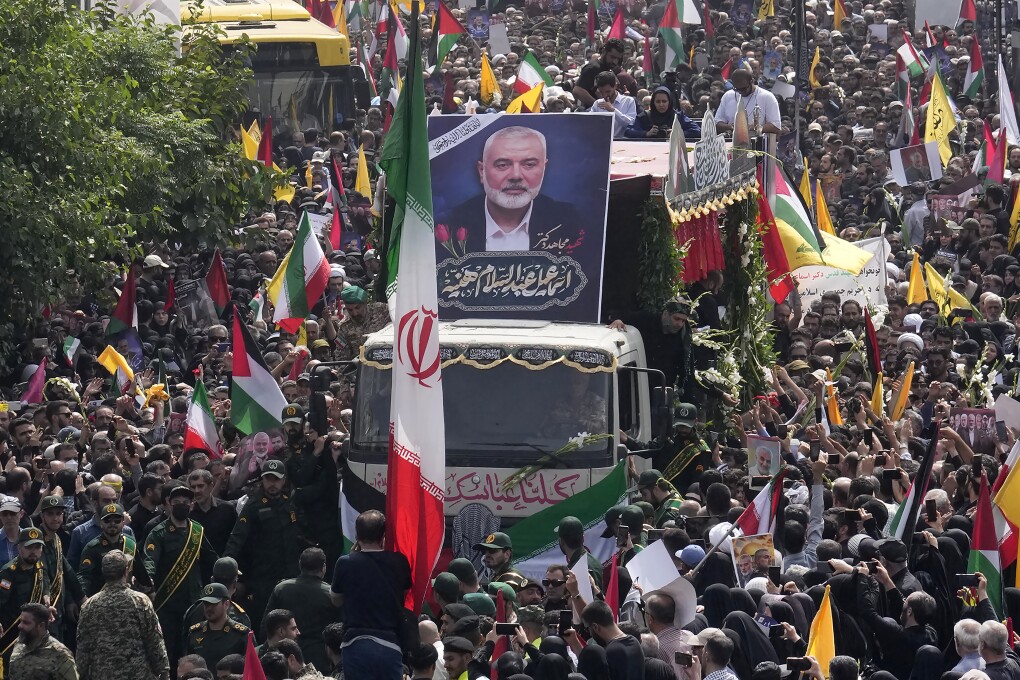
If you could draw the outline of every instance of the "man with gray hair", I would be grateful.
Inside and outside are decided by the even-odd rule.
[[[131,589],[128,583],[131,560],[122,550],[112,550],[103,555],[101,569],[104,587],[83,605],[77,631],[78,640],[76,661],[80,680],[165,680],[169,678],[169,661],[154,608],[148,597]]]
[[[962,619],[954,625],[954,643],[961,660],[953,667],[952,672],[962,673],[976,669],[981,670],[985,669],[985,663],[979,652],[980,642],[981,624],[972,619]]]
[[[991,619],[981,624],[979,636],[979,653],[985,664],[984,671],[991,680],[1020,680],[1020,666],[1014,658],[1006,655],[1009,647],[1008,631],[1005,625]]]
[[[486,139],[481,159],[476,165],[483,192],[452,208],[447,214],[438,216],[437,223],[447,226],[447,238],[437,231],[437,258],[441,260],[469,253],[542,250],[558,255],[573,252],[582,242],[580,217],[573,204],[557,201],[541,193],[548,165],[546,137],[541,133],[525,126],[509,126],[496,131]]]

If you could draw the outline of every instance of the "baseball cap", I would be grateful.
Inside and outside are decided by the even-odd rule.
[[[788,364],[786,368],[789,371],[806,370],[810,368],[809,364],[805,361],[801,359],[796,359]]]
[[[679,403],[674,411],[674,427],[679,426],[684,426],[694,429],[698,413],[696,407],[689,403]]]
[[[40,504],[41,511],[58,508],[56,509],[66,510],[63,498],[55,495],[51,495],[43,498]]]
[[[640,531],[644,523],[645,518],[643,509],[635,505],[627,505],[624,509],[621,515],[621,526],[625,526],[632,532]]]
[[[169,493],[168,499],[172,499],[178,496],[185,496],[190,499],[194,499],[194,492],[187,486],[182,485],[180,486],[175,486]]]
[[[326,153],[322,151],[314,152],[312,157],[311,162],[316,163],[316,162],[320,163],[324,163],[326,158]]]
[[[166,269],[170,266],[162,260],[159,256],[155,255],[149,255],[144,258],[143,263],[143,267],[158,267]]]
[[[693,568],[703,560],[706,554],[704,549],[697,545],[691,544],[674,554],[686,565]]]
[[[31,527],[20,530],[18,543],[26,546],[37,545],[43,545],[44,543],[42,534],[40,530],[34,527]]]
[[[212,576],[215,581],[226,581],[231,582],[237,579],[240,572],[236,560],[230,557],[221,557],[215,561],[212,570]]]
[[[476,550],[499,549],[512,549],[512,542],[508,535],[502,532],[495,532],[490,534],[482,541],[473,546]]]
[[[312,344],[312,349],[327,348],[327,350],[330,346],[328,340],[320,338],[315,340]]]
[[[554,531],[562,538],[567,539],[579,539],[583,537],[584,531],[584,526],[578,518],[573,516],[566,516],[561,519]]]
[[[886,538],[881,540],[877,541],[877,547],[880,555],[891,562],[906,562],[908,557],[908,552],[906,546],[901,540],[894,538]]]
[[[20,501],[16,498],[12,497],[0,497],[0,512],[20,512],[22,508]]]
[[[650,469],[641,473],[635,486],[631,487],[627,492],[632,493],[641,489],[650,488],[657,484],[658,480],[662,478],[662,473],[654,469]]]
[[[614,534],[610,525],[614,522],[620,519],[621,514],[625,506],[621,505],[609,507],[604,516],[604,520],[607,526],[607,528],[602,532],[601,537],[606,538],[612,537]]]
[[[261,476],[265,476],[270,475],[279,478],[285,478],[285,467],[282,461],[275,459],[271,459],[264,462],[261,467]]]
[[[822,132],[822,127],[818,122],[814,122],[808,125],[808,132],[814,132],[812,131]]]
[[[125,514],[124,508],[119,504],[114,503],[103,506],[100,515],[100,519],[105,519],[112,516],[119,516],[123,517]]]
[[[212,583],[205,586],[202,591],[202,597],[199,598],[199,601],[212,604],[218,603],[230,599],[229,591],[225,585],[218,583]]]
[[[292,403],[284,407],[282,414],[284,424],[289,423],[303,423],[305,413],[303,407],[298,404]]]

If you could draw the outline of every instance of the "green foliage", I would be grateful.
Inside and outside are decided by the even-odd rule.
[[[251,73],[244,65],[244,48],[225,60],[212,27],[193,27],[184,56],[178,54],[179,28],[158,26],[152,19],[118,15],[105,5],[91,12],[63,8],[62,4],[35,0],[5,0],[0,3],[0,197],[0,220],[4,225],[4,247],[0,249],[0,270],[5,293],[0,299],[0,324],[17,324],[37,312],[41,305],[74,287],[68,280],[77,278],[86,291],[99,289],[104,260],[123,261],[155,242],[210,245],[226,241],[249,207],[266,201],[272,180],[263,168],[244,158],[230,128],[244,110]]]
[[[641,239],[639,246],[640,271],[639,275],[638,300],[640,307],[646,311],[660,312],[665,302],[677,296],[680,290],[683,267],[682,261],[687,245],[677,246],[673,225],[662,197],[651,196],[646,202],[642,210]]]

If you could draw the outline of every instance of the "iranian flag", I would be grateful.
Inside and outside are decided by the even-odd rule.
[[[535,87],[541,82],[547,87],[554,87],[554,81],[545,70],[531,51],[527,51],[521,62],[514,85],[514,91],[518,94],[524,94]]]
[[[1020,442],[1016,442],[1013,446],[1003,466],[1000,470],[992,489],[993,507],[996,535],[1000,537],[999,542],[1000,562],[1002,566],[1007,567],[1014,563],[1017,559],[1018,551],[1018,535],[1017,526],[1014,522],[1020,519],[1017,513],[1017,504],[1015,500],[1015,485],[1018,474],[1017,470],[1020,465]],[[1008,484],[1010,488],[1002,491]]]
[[[411,567],[412,585],[404,605],[417,613],[422,605],[444,540],[445,460],[445,427],[440,364],[434,231],[426,110],[417,5],[413,4],[411,18],[412,34],[411,57],[407,72],[408,81],[399,99],[381,159],[387,178],[387,188],[395,203],[386,255],[397,252],[387,272],[387,290],[394,288],[392,381],[387,486],[387,547],[406,556]]]
[[[735,523],[745,536],[769,534],[773,533],[775,528],[775,519],[783,489],[782,482],[785,475],[785,469],[776,474],[756,496],[754,500],[741,514]]]
[[[287,403],[276,380],[270,372],[249,331],[241,321],[241,314],[235,309],[233,324],[232,347],[232,377],[230,389],[231,406],[230,413],[231,423],[245,435],[282,427],[282,412]]]
[[[309,316],[310,310],[323,294],[328,283],[329,273],[329,264],[312,229],[308,214],[306,211],[302,216],[295,238],[294,244],[281,264],[267,288],[270,299],[274,306],[273,321],[290,333],[296,333],[304,320]]]
[[[507,532],[514,546],[515,569],[531,580],[542,580],[548,566],[563,562],[563,555],[559,548],[556,528],[562,518],[569,516],[577,517],[584,527],[584,545],[601,562],[605,562],[615,551],[615,537],[603,538],[602,534],[606,528],[604,513],[611,507],[625,501],[627,484],[625,462],[621,462],[603,479],[590,487],[524,519],[510,528]]]
[[[902,60],[903,66],[908,74],[910,80],[924,74],[928,67],[927,63],[922,56],[918,54],[913,45],[910,37],[904,30],[903,34],[904,44],[898,48],[896,53],[899,60]]]
[[[967,73],[965,77],[963,89],[963,94],[972,99],[976,98],[980,93],[984,78],[984,67],[979,40],[972,40],[971,49],[970,60]]]
[[[666,8],[659,26],[658,33],[665,47],[665,70],[674,70],[681,64],[685,62],[686,57],[682,35],[683,27],[679,17],[676,0],[669,0],[666,4]]]
[[[466,31],[464,27],[448,8],[443,1],[439,0],[436,21],[436,25],[438,36],[436,66],[441,65],[446,56]]]
[[[982,473],[979,497],[974,518],[974,529],[968,563],[968,573],[980,572],[986,577],[988,597],[997,615],[1003,614],[1002,601],[1002,580],[998,541],[986,474]]]
[[[187,413],[185,438],[184,445],[185,451],[196,449],[205,451],[211,459],[219,459],[223,457],[223,452],[214,418],[212,414],[204,384],[200,380],[196,380],[195,387]]]

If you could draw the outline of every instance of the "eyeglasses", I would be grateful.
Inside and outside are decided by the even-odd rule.
[[[561,579],[542,579],[542,585],[546,587],[556,587],[560,586],[565,585],[565,580]]]
[[[72,411],[61,411],[56,414],[56,415],[61,416],[68,416],[72,415]]]
[[[105,524],[118,524],[124,522],[124,518],[120,516],[113,516],[101,519],[101,522]]]

